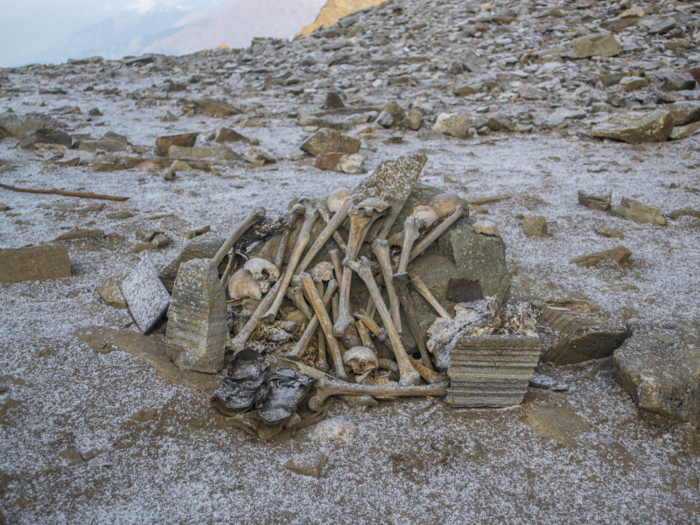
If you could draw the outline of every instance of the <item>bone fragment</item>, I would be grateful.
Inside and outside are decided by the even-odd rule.
[[[391,208],[391,204],[379,198],[369,198],[364,200],[357,205],[359,209],[370,210],[372,213],[371,220],[362,233],[360,240],[357,246],[357,252],[352,259],[355,260],[359,252],[362,245],[365,241],[373,225],[379,218],[384,216]]]
[[[302,311],[309,321],[313,316],[312,312],[305,300],[303,293],[303,288],[300,286],[288,288],[287,295],[294,303],[297,308]]]
[[[332,235],[334,240],[342,252],[345,253],[347,249],[347,245],[340,234],[337,230]],[[319,214],[324,223],[324,224],[328,225],[331,220],[328,210],[322,206],[318,207]]]
[[[425,366],[420,362],[416,360],[412,357],[408,356],[409,360],[414,368],[421,376],[424,380],[430,384],[435,384],[445,380],[446,378],[442,376],[433,370]]]
[[[303,272],[300,276],[305,291],[324,331],[333,361],[335,370],[336,377],[343,379],[347,378],[344,367],[343,356],[340,345],[334,336],[331,322],[322,300],[314,283],[310,275]]]
[[[425,236],[413,249],[411,253],[409,262],[413,260],[420,255],[455,222],[463,216],[463,210],[462,206],[457,206],[452,214]]]
[[[392,318],[398,333],[402,334],[402,325],[400,313],[400,307],[399,298],[396,292],[393,281],[393,274],[390,257],[388,241],[376,239],[372,244],[372,250],[376,257],[382,272],[389,299]]]
[[[400,337],[392,321],[390,314],[385,305],[373,276],[371,269],[369,260],[363,256],[360,262],[345,260],[344,265],[349,268],[358,273],[366,284],[390,338],[400,371],[400,385],[405,386],[417,385],[420,381],[420,376],[416,370],[412,367],[401,341]]]
[[[313,259],[321,250],[325,244],[343,223],[347,217],[350,207],[359,201],[360,197],[353,195],[345,199],[338,210],[322,231],[307,253],[304,258],[295,270],[295,274],[298,275],[304,272]]]
[[[218,267],[225,256],[239,238],[252,226],[264,218],[266,214],[265,208],[256,208],[238,227],[218,251],[212,260],[214,267]]]
[[[299,200],[305,208],[305,218],[300,233],[285,274],[282,280],[282,285],[272,305],[262,318],[267,322],[273,322],[285,296],[286,290],[294,274],[294,271],[299,261],[304,250],[310,239],[310,233],[314,223],[318,217],[318,213],[310,204],[308,198],[303,198]]]
[[[428,301],[442,318],[450,320],[452,318],[446,310],[440,304],[419,276],[415,276],[412,280],[411,283],[416,290]]]
[[[375,396],[388,396],[395,397],[418,396],[424,396],[443,397],[447,395],[447,389],[449,385],[447,381],[432,385],[414,386],[373,386],[361,385],[325,379],[318,379],[316,383],[316,393],[309,401],[309,409],[314,412],[319,412],[322,408],[324,403],[327,398],[335,395],[351,395],[360,396],[364,395]]]
[[[351,227],[347,245],[346,260],[351,260],[356,257],[356,251],[359,251],[360,241],[365,227],[370,223],[372,215],[371,208],[360,209],[358,206],[351,206],[349,212],[351,223]],[[343,271],[343,276],[340,287],[340,293],[339,302],[340,304],[338,321],[334,324],[334,335],[339,338],[343,337],[344,333],[353,321],[350,312],[350,290],[353,272]]]
[[[417,319],[413,303],[408,290],[408,285],[410,281],[410,277],[406,272],[394,274],[394,281],[396,285],[396,289],[408,323],[409,329],[418,347],[425,366],[431,370],[433,370],[432,364],[424,341],[421,332]]]
[[[222,287],[226,290],[228,282],[230,278],[233,274],[235,270],[236,264],[235,265],[236,259],[236,255],[234,251],[230,257],[225,270],[220,280]]]
[[[375,336],[379,338],[382,332],[382,330],[372,318],[362,309],[359,309],[354,311],[354,316],[364,324]]]
[[[318,317],[314,314],[302,336],[292,350],[288,353],[286,357],[292,359],[298,359],[303,357],[307,346],[313,337],[319,325]],[[337,281],[331,280],[328,284],[323,299],[324,306],[327,306],[336,290],[337,290]]]
[[[296,224],[297,218],[305,212],[304,206],[300,204],[295,204],[290,212],[285,215],[286,224],[282,235],[275,260],[275,265],[280,272],[284,261],[284,257],[288,240]]]
[[[319,370],[326,372],[330,369],[327,361],[326,346],[326,342],[324,334],[322,328],[319,328],[317,331],[318,353],[316,365]]]
[[[394,361],[390,359],[384,358],[379,358],[378,361],[379,368],[387,370],[391,372],[399,373],[399,368],[398,364]]]
[[[339,251],[335,249],[329,251],[330,256],[333,262],[335,275],[338,282],[342,282],[342,259]]]
[[[404,223],[404,234],[402,251],[398,269],[398,273],[405,272],[408,266],[411,250],[415,242],[420,236],[420,229],[426,226],[426,220],[422,217],[418,217],[408,216]]]
[[[369,331],[366,325],[361,321],[356,321],[355,325],[361,340],[363,346],[370,348],[376,352],[376,348],[372,340],[371,341],[371,336]]]

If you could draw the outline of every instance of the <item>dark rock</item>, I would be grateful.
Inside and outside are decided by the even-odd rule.
[[[168,157],[170,147],[174,146],[190,148],[194,147],[199,133],[191,133],[189,134],[184,134],[169,136],[158,137],[156,140],[156,154],[163,157]]]
[[[322,129],[302,143],[301,149],[314,156],[324,153],[346,153],[353,154],[359,151],[361,144],[361,140],[344,135],[337,130],[329,129]]]
[[[641,409],[656,413],[675,420],[689,422],[696,427],[700,422],[700,330],[696,323],[680,322],[669,325],[650,325],[635,327],[632,334],[614,354],[613,360],[617,381],[635,400]]]
[[[41,144],[62,146],[70,149],[72,143],[72,139],[70,135],[60,130],[48,128],[41,128],[26,135],[21,139],[18,145],[24,149],[34,148]]]
[[[217,129],[213,140],[218,143],[233,142],[246,142],[250,143],[257,142],[250,139],[244,136],[232,129],[224,127]],[[192,146],[195,144],[192,142]]]
[[[67,277],[71,277],[71,263],[66,249],[61,245],[54,246],[40,246],[6,250],[0,250],[0,283],[15,283],[34,280],[55,279]]]
[[[322,170],[335,170],[344,154],[342,153],[325,153],[317,156],[315,162],[315,167]]]
[[[573,364],[609,357],[624,342],[628,335],[627,328],[620,326],[614,326],[602,324],[576,316],[558,309],[546,307],[538,319],[538,324],[542,329],[540,333],[544,351],[540,358],[540,362],[550,362],[557,366]]]
[[[582,190],[578,190],[578,202],[586,207],[603,211],[608,211],[611,206],[612,190],[595,194],[589,194]]]
[[[695,81],[692,77],[673,71],[668,71],[664,73],[656,76],[661,82],[659,88],[663,91],[674,91],[691,90],[695,88]]]
[[[326,95],[325,102],[323,106],[324,109],[341,109],[346,107],[340,95],[336,92],[328,92]]]
[[[479,282],[466,279],[457,279],[451,278],[448,283],[446,298],[455,303],[472,302],[484,298],[480,283]]]

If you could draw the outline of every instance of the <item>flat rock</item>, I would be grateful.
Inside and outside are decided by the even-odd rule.
[[[119,282],[123,279],[123,276],[118,276],[108,280],[102,285],[97,287],[96,291],[107,305],[111,306],[118,309],[127,309],[128,306],[119,286]]]
[[[167,157],[171,146],[176,146],[188,148],[194,147],[199,133],[190,133],[188,134],[183,134],[159,137],[156,140],[156,153],[160,156]]]
[[[614,36],[608,33],[601,34],[592,34],[581,37],[575,40],[573,44],[573,51],[568,55],[572,58],[586,58],[594,56],[607,57],[615,56],[621,53],[622,49],[619,43]]]
[[[181,369],[213,374],[223,369],[225,346],[230,340],[226,319],[226,300],[224,290],[220,283],[217,269],[209,259],[195,259],[182,264],[176,278],[168,318],[168,324],[166,336],[169,357]]]
[[[548,231],[547,224],[545,217],[537,215],[539,216],[533,216],[525,219],[522,226],[524,235],[529,238],[532,237],[539,237],[547,235]]]
[[[449,135],[456,138],[463,139],[469,138],[472,135],[470,129],[471,125],[471,121],[468,115],[462,114],[455,114],[441,113],[437,118],[435,125],[433,127],[433,131],[440,134]]]
[[[700,119],[700,102],[696,101],[680,101],[665,106],[664,108],[670,112],[673,118],[675,126],[684,126],[684,125],[696,122]]]
[[[496,237],[500,237],[500,233],[496,224],[491,221],[484,219],[478,219],[472,227],[472,231],[478,234],[487,235]]]
[[[120,330],[97,326],[89,326],[81,328],[74,332],[75,336],[87,343],[90,347],[102,353],[106,353],[116,350],[121,350],[147,362],[152,366],[160,377],[172,384],[184,386],[211,394],[218,388],[219,382],[217,376],[182,370],[175,366],[168,358],[166,344],[156,336],[146,336],[130,330]]]
[[[64,241],[82,239],[96,238],[100,238],[104,236],[104,231],[97,229],[93,229],[91,230],[81,230],[71,231],[61,235],[54,240],[57,241]]]
[[[696,323],[680,322],[675,324],[663,325],[645,325],[634,328],[631,335],[620,348],[616,350],[613,359],[617,381],[636,401],[640,409],[650,411],[678,421],[689,422],[695,426],[700,424],[700,329]]]
[[[222,146],[210,148],[196,147],[184,147],[173,145],[168,149],[167,157],[175,158],[198,159],[196,160],[207,159],[238,160],[243,158],[227,146]]]
[[[635,200],[626,197],[621,199],[620,205],[612,206],[610,211],[614,216],[642,224],[655,224],[663,226],[667,224],[666,218],[662,216],[659,207],[647,205]]]
[[[614,139],[634,144],[653,142],[664,142],[669,138],[674,126],[673,117],[669,111],[661,109],[637,117],[633,116],[617,115],[608,120],[593,127],[590,133],[593,137]]]
[[[295,473],[319,478],[323,469],[327,463],[328,460],[326,455],[322,453],[317,453],[310,456],[302,455],[296,456],[285,463],[283,467]]]
[[[336,130],[330,129],[321,129],[312,136],[305,140],[301,147],[301,149],[314,156],[325,153],[339,153],[354,154],[358,152],[361,146],[361,140],[347,136]]]
[[[56,120],[43,114],[33,113],[22,115],[7,112],[0,115],[0,130],[5,130],[7,136],[14,137],[20,137],[27,134],[42,128],[58,129],[63,126]]]
[[[669,138],[671,140],[682,140],[687,138],[695,134],[700,128],[700,122],[696,122],[685,126],[675,126]]]
[[[0,250],[0,283],[19,283],[17,282],[71,277],[71,263],[65,247],[58,245],[53,246],[41,246],[4,250]]]
[[[577,414],[572,406],[567,404],[563,407],[543,407],[534,409],[521,418],[521,422],[530,427],[533,431],[547,436],[563,444],[569,448],[576,448],[578,444],[575,438],[591,429],[593,426]]]
[[[167,310],[170,304],[170,295],[159,279],[151,258],[146,254],[122,283],[120,288],[132,315],[143,334],[148,333]]]
[[[578,202],[586,207],[603,211],[607,211],[611,208],[612,191],[610,190],[594,193],[588,193],[583,190],[578,190]]]
[[[31,132],[23,137],[19,142],[19,146],[24,149],[35,148],[40,145],[53,145],[62,146],[66,148],[70,148],[72,143],[72,139],[70,135],[63,131],[51,128],[42,128]]]
[[[622,264],[628,262],[632,252],[628,249],[622,246],[618,246],[618,247],[608,250],[585,255],[575,258],[570,261],[571,264],[576,264],[580,266],[592,266],[597,264],[603,260],[610,260]]]

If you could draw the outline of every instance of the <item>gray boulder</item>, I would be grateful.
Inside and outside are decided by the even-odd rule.
[[[669,138],[674,126],[673,115],[667,110],[657,110],[640,116],[634,116],[618,115],[593,127],[591,131],[591,136],[599,138],[609,138],[635,144],[651,142],[664,142]]]

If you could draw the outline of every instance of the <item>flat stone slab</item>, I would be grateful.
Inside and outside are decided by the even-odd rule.
[[[71,271],[70,260],[65,247],[57,245],[40,246],[6,250],[0,250],[0,283],[16,283],[20,282],[71,277]]]
[[[165,343],[157,338],[146,336],[130,330],[119,330],[106,327],[94,326],[87,326],[79,329],[72,334],[85,342],[92,348],[102,353],[107,353],[117,350],[121,350],[147,362],[153,367],[160,377],[172,384],[179,385],[213,394],[220,384],[217,376],[190,371],[182,371],[169,360]]]
[[[323,469],[327,463],[328,460],[326,455],[322,453],[317,453],[310,456],[296,456],[285,463],[283,467],[295,473],[319,478]]]
[[[132,315],[143,334],[148,333],[167,310],[170,304],[170,295],[160,280],[157,272],[150,257],[146,254],[122,283],[120,287]]]
[[[578,444],[575,438],[591,429],[592,425],[577,414],[573,408],[568,404],[563,407],[547,407],[537,408],[527,413],[520,421],[536,432],[547,436],[563,444],[569,448],[576,448]]]

